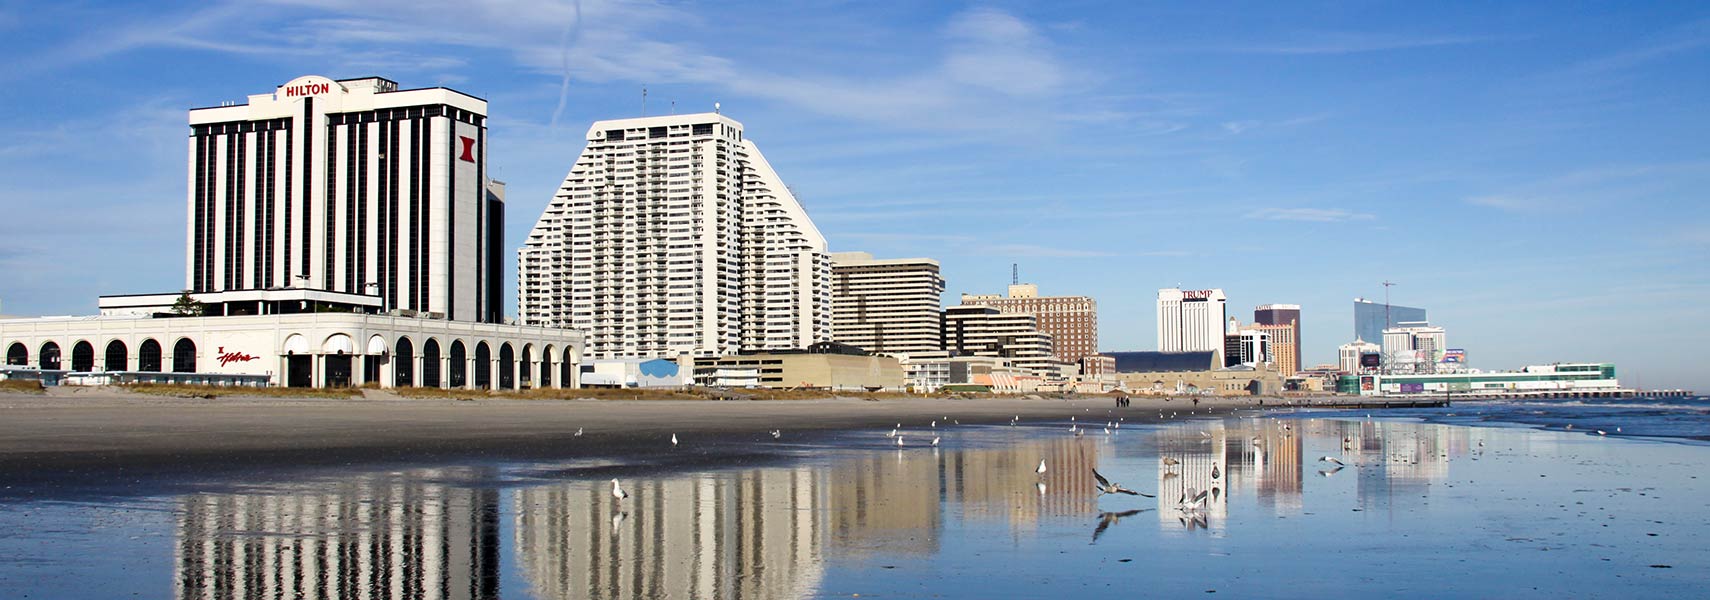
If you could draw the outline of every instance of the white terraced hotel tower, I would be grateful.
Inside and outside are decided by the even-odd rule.
[[[729,354],[744,350],[800,349],[830,337],[830,260],[825,239],[737,122],[714,113],[598,121],[589,129],[584,150],[519,252],[519,320],[523,324],[571,328],[587,332],[589,357],[602,358]]]

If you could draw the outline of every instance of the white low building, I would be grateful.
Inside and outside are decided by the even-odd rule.
[[[474,389],[575,388],[583,349],[580,331],[351,312],[304,312],[245,316],[178,317],[142,315],[25,318],[0,321],[0,346],[6,349],[5,364],[9,367],[102,376],[77,376],[67,380],[95,383],[130,381],[215,382],[240,380],[232,375],[265,376],[270,386],[319,387],[376,384],[382,387],[409,386]]]

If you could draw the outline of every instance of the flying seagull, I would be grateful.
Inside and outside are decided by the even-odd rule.
[[[1155,496],[1138,492],[1124,487],[1117,483],[1112,483],[1094,469],[1095,478],[1098,483],[1097,487],[1101,495],[1118,493],[1122,494],[1135,495],[1150,498],[1156,497]]]
[[[1093,534],[1093,542],[1096,542],[1103,533],[1112,525],[1116,524],[1123,518],[1135,515],[1153,509],[1137,509],[1120,512],[1103,512],[1099,515],[1100,521]]]
[[[1185,512],[1196,512],[1203,509],[1208,492],[1202,491],[1197,491],[1190,485],[1184,492],[1178,501],[1178,510]]]
[[[894,428],[891,432],[887,434],[887,437],[895,438],[898,434],[898,429]]]
[[[1319,462],[1329,462],[1341,466],[1346,464],[1334,457],[1330,456],[1324,456],[1319,459]]]
[[[617,479],[612,479],[612,494],[617,500],[621,501],[626,499],[630,496],[626,491],[621,488]]]

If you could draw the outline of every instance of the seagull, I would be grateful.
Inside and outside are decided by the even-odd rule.
[[[1084,435],[1084,431],[1079,429],[1075,429],[1077,430],[1074,430],[1074,436],[1077,437],[1081,437]]]
[[[1044,495],[1047,489],[1046,485],[1043,481],[1039,481],[1036,485],[1037,490],[1040,495]]]
[[[673,445],[673,447],[676,447],[679,443],[677,436],[673,433],[671,438],[671,442]]]
[[[1045,459],[1041,459],[1037,468],[1036,469],[1036,473],[1042,475],[1047,471],[1047,468]]]
[[[1327,470],[1319,470],[1318,473],[1320,476],[1328,478],[1329,477],[1344,469],[1346,467],[1340,466],[1335,467],[1335,468]]]
[[[935,428],[936,428],[936,420],[930,422],[930,427]]]
[[[1172,457],[1162,457],[1162,463],[1166,466],[1175,466],[1180,464],[1180,461]]]
[[[1120,484],[1110,482],[1095,470],[1093,472],[1098,483],[1097,488],[1101,495],[1117,493],[1132,495],[1136,495],[1149,498],[1153,498],[1156,496],[1142,493],[1122,487]]]
[[[1603,436],[1607,435],[1605,431],[1603,430],[1596,430],[1597,435],[1602,436]]]
[[[896,439],[896,445],[900,447],[904,445],[904,441],[902,436],[898,436]]]
[[[576,432],[575,431],[574,437],[579,437],[583,435],[583,428],[579,427]]]
[[[1319,459],[1319,462],[1329,462],[1341,466],[1345,464],[1337,458],[1329,456],[1324,456]]]
[[[621,488],[617,479],[612,479],[612,494],[617,500],[621,501],[626,499],[630,496],[626,491]]]
[[[781,438],[781,430],[772,430],[771,435],[775,440]]]
[[[1151,510],[1153,509],[1137,509],[1120,512],[1103,512],[1099,514],[1100,521],[1093,535],[1093,541],[1096,542],[1101,535],[1112,525],[1117,523],[1123,518]]]
[[[1215,480],[1220,478],[1220,471],[1215,462],[1211,471],[1211,479]]]
[[[898,434],[898,429],[894,428],[892,431],[887,434],[887,437],[895,438]]]
[[[1202,437],[1207,438],[1213,437],[1208,432],[1204,431],[1199,431],[1199,433]]]
[[[1567,430],[1572,430],[1574,425],[1570,423],[1565,426],[1566,431]]]
[[[939,445],[941,438],[940,436],[935,436],[930,444],[935,447]]]
[[[627,519],[628,513],[626,512],[620,512],[612,517],[611,525],[612,529],[612,535],[615,536],[619,534],[619,529],[624,521]]]
[[[1190,485],[1184,492],[1179,499],[1177,509],[1185,513],[1189,513],[1198,512],[1203,509],[1206,498],[1209,493],[1202,491],[1197,491]]]

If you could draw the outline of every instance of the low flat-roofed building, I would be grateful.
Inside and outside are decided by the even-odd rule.
[[[751,353],[730,356],[694,358],[693,377],[695,385],[718,387],[757,387],[787,389],[801,388],[839,390],[901,391],[905,384],[904,370],[896,357],[849,352],[799,351],[795,352]],[[818,344],[815,349],[830,345]]]
[[[1133,393],[1169,395],[1180,394],[1221,395],[1268,395],[1280,393],[1283,379],[1273,366],[1267,364],[1224,367],[1215,364],[1219,357],[1217,352],[1210,351],[1188,352],[1144,352],[1111,352],[1105,354],[1115,359],[1117,372],[1114,376],[1120,387]]]

